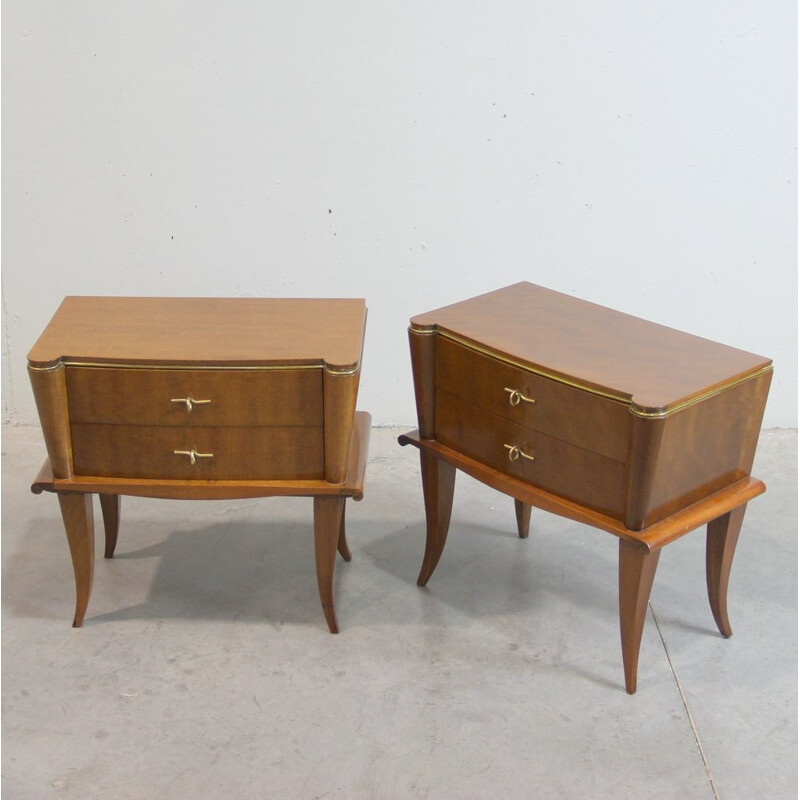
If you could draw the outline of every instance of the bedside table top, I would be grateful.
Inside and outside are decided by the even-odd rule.
[[[413,317],[410,326],[418,332],[437,331],[544,374],[630,403],[645,413],[662,413],[770,368],[771,360],[528,283],[524,282]]]
[[[28,355],[29,366],[43,368],[63,363],[79,363],[204,366],[323,366],[335,372],[356,372],[360,363],[366,318],[365,300],[360,299],[93,297],[67,296]]]

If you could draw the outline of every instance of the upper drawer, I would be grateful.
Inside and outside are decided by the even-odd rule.
[[[255,370],[160,370],[70,366],[66,371],[70,422],[172,426],[276,426],[321,425],[323,419],[321,369]]]
[[[630,413],[626,405],[527,371],[465,347],[440,336],[437,343],[436,370],[437,388],[523,426],[623,463],[626,458]]]

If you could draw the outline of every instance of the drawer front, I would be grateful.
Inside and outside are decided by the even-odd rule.
[[[438,390],[436,408],[436,440],[492,468],[573,501],[593,508],[616,518],[621,518],[624,506],[624,464],[516,424],[506,419],[490,414],[460,399]]]
[[[505,363],[439,336],[437,344],[436,371],[437,394],[442,391],[465,400],[490,413],[571,444],[621,462],[626,459],[630,413],[627,405],[584,391]]]
[[[313,426],[322,424],[322,373],[317,369],[255,370],[156,370],[73,366],[66,369],[70,421],[74,423],[96,423],[165,426]]]
[[[106,477],[201,480],[304,480],[324,478],[323,428],[319,426],[269,427],[159,427],[73,423],[71,427],[74,471],[78,475]],[[189,454],[193,449],[198,455],[193,460]]]

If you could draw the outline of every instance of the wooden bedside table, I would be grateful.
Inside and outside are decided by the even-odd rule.
[[[639,647],[652,583],[662,546],[707,523],[707,584],[712,613],[723,636],[732,635],[727,613],[727,587],[731,564],[747,501],[766,490],[750,473],[772,373],[772,361],[527,283],[521,283],[412,318],[409,333],[419,430],[398,439],[419,448],[427,522],[427,542],[418,585],[426,585],[442,554],[450,521],[456,468],[515,498],[519,536],[528,536],[531,505],[597,527],[619,537],[619,592],[621,635],[627,692],[635,692]]]
[[[116,545],[121,495],[182,499],[226,499],[282,495],[313,496],[315,550],[319,593],[330,632],[337,632],[332,585],[336,551],[350,561],[344,530],[345,498],[361,499],[369,439],[370,415],[355,411],[366,313],[363,299],[311,299],[67,297],[27,357],[28,367],[49,458],[31,490],[57,492],[71,553],[77,592],[74,626],[81,626],[92,588],[94,549],[92,494],[99,493],[105,529],[105,558],[112,557]]]

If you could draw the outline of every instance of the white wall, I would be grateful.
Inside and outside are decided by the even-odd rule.
[[[524,279],[775,358],[776,370],[765,426],[797,426],[796,7],[790,0],[651,3],[514,0],[510,2],[306,2],[6,0],[3,5],[3,400],[6,421],[28,423],[36,418],[24,365],[26,353],[64,294],[365,296],[370,309],[360,404],[380,423],[415,423],[405,327],[411,315]]]

